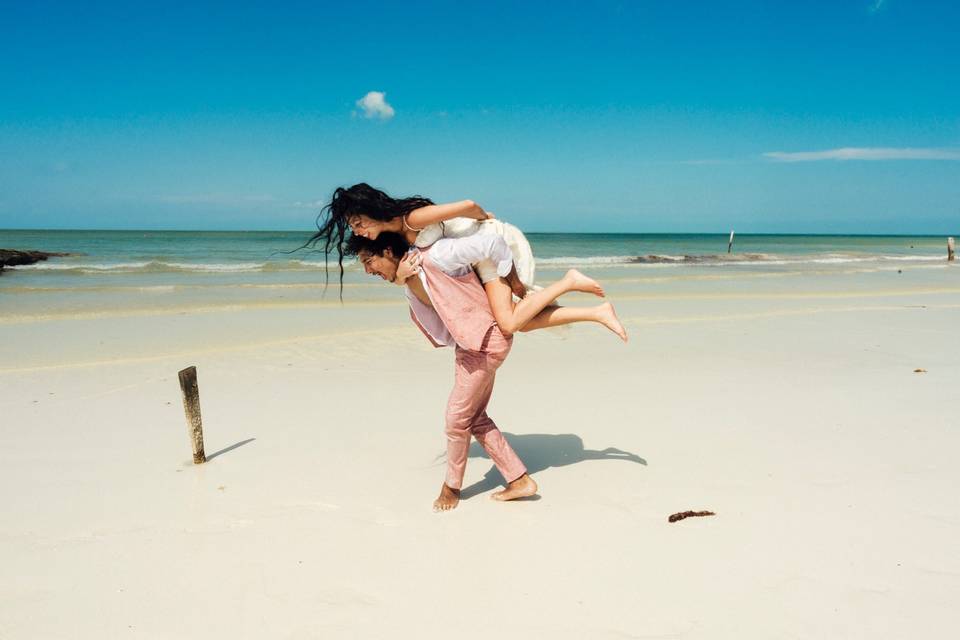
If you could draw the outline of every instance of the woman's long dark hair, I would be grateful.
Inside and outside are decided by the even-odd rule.
[[[340,298],[342,302],[344,245],[349,227],[347,221],[350,216],[362,214],[379,221],[388,221],[408,214],[415,209],[434,204],[430,199],[419,196],[397,199],[391,197],[384,192],[365,183],[359,183],[347,188],[337,187],[329,204],[322,209],[317,219],[318,230],[301,248],[315,248],[322,243],[325,261],[325,284],[329,284],[329,269],[327,263],[331,251],[336,250],[339,272]]]

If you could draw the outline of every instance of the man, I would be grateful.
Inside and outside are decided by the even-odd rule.
[[[455,383],[446,408],[447,466],[445,481],[433,506],[438,511],[450,510],[458,505],[471,436],[480,442],[507,482],[507,488],[492,494],[493,499],[504,501],[534,495],[538,486],[527,473],[524,465],[485,411],[493,389],[496,371],[506,358],[511,348],[512,336],[504,336],[496,324],[485,291],[471,265],[483,258],[493,260],[501,277],[508,277],[513,267],[510,249],[499,235],[476,235],[457,239],[445,238],[420,251],[417,275],[407,278],[405,290],[410,306],[410,317],[435,347],[455,346]],[[400,235],[382,232],[375,241],[354,235],[348,240],[346,253],[357,256],[367,273],[395,283],[400,262],[409,247]]]

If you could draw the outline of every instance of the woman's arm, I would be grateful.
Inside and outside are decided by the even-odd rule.
[[[407,225],[414,229],[422,229],[428,225],[458,217],[465,217],[480,220],[486,220],[489,216],[485,210],[470,199],[457,202],[438,205],[429,205],[415,209],[406,216]]]

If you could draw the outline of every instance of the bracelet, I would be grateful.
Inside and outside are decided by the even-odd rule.
[[[405,214],[402,218],[403,225],[405,229],[416,232],[420,232],[423,231],[423,227],[419,229],[411,227],[407,222],[407,217]]]

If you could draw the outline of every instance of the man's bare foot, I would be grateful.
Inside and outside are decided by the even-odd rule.
[[[571,269],[565,274],[565,279],[568,283],[570,290],[590,293],[602,297],[605,295],[602,286],[597,282],[575,269]]]
[[[433,502],[433,511],[445,511],[453,509],[458,505],[460,498],[460,489],[453,489],[444,484],[443,483],[439,497]]]
[[[596,306],[597,312],[597,321],[609,329],[621,338],[625,343],[629,340],[625,329],[619,320],[613,305],[609,302]]]
[[[490,498],[499,501],[507,501],[534,495],[537,491],[538,487],[536,483],[528,474],[524,475],[508,484],[506,489],[493,493]]]

